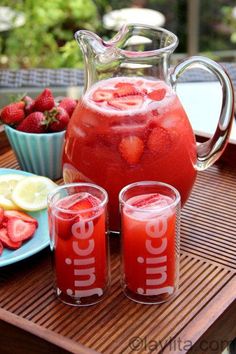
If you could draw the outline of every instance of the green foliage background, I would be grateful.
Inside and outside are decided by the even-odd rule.
[[[0,6],[9,6],[14,10],[24,13],[26,21],[24,25],[6,32],[0,32],[0,68],[10,68],[14,69],[23,68],[46,67],[54,68],[65,67],[81,68],[83,64],[81,52],[72,34],[81,28],[96,32],[106,39],[112,36],[113,32],[104,30],[102,23],[102,15],[114,9],[133,6],[141,6],[161,11],[166,17],[165,27],[178,35],[180,42],[177,52],[186,52],[187,32],[187,0],[72,0],[0,0]],[[236,13],[236,5],[235,0],[205,0],[201,2],[200,17],[200,30],[199,39],[201,52],[208,51],[210,56],[210,51],[220,50],[235,49],[236,37],[236,17],[232,17],[234,5]]]
[[[14,10],[23,12],[26,20],[25,25],[7,32],[1,41],[0,45],[1,53],[10,60],[6,65],[12,68],[25,67],[49,67],[53,68],[62,67],[79,67],[82,63],[82,57],[78,47],[73,37],[73,33],[79,29],[86,29],[94,31],[98,31],[101,24],[99,13],[97,8],[92,0],[32,0],[8,0],[6,1],[2,0],[1,5],[9,6]]]

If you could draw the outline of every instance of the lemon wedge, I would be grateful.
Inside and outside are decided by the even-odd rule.
[[[4,208],[5,210],[20,209],[13,201],[12,198],[12,192],[19,181],[23,180],[23,179],[27,178],[26,176],[18,174],[3,174],[5,175],[0,175],[0,207]]]
[[[36,211],[47,208],[47,197],[49,193],[58,186],[52,181],[48,178],[40,176],[32,176],[22,180],[16,185],[12,193],[12,199],[15,204],[19,207],[27,211]]]

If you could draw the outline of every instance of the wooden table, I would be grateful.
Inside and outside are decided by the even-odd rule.
[[[149,306],[133,303],[122,294],[119,282],[119,238],[112,236],[111,243],[112,286],[109,295],[103,303],[87,308],[78,308],[65,305],[56,299],[53,290],[49,249],[47,249],[28,259],[7,267],[1,268],[0,279],[0,353],[35,353],[111,353],[171,353],[220,353],[236,335],[236,168],[218,164],[199,174],[197,181],[190,199],[182,212],[180,289],[176,298],[166,304]],[[5,146],[4,151],[0,156],[0,167],[19,168],[13,152]]]

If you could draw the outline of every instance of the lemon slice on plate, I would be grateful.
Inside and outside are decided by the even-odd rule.
[[[32,176],[22,180],[17,184],[12,193],[12,200],[21,208],[28,211],[36,211],[47,208],[47,197],[49,193],[57,186],[53,181],[48,178],[40,176]]]
[[[5,175],[0,175],[0,207],[4,208],[6,210],[16,209],[20,209],[13,201],[11,195],[12,197],[12,192],[19,181],[23,180],[23,179],[27,178],[26,176],[18,174],[3,174]]]

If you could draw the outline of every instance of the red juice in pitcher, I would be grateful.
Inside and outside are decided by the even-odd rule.
[[[75,110],[68,127],[67,131],[63,161],[63,176],[66,183],[84,181],[96,183],[108,191],[109,197],[109,218],[110,230],[119,230],[118,197],[119,191],[126,185],[133,182],[144,180],[154,180],[168,183],[176,187],[180,191],[183,204],[187,200],[196,176],[196,171],[194,166],[196,162],[196,144],[194,135],[182,105],[171,87],[162,81],[157,81],[136,77],[118,77],[101,81],[93,85],[85,94]]]

